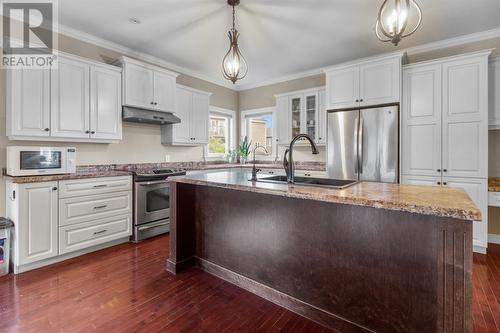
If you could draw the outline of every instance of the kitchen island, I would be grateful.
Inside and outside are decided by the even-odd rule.
[[[170,255],[166,269],[175,274],[196,265],[202,269],[326,326],[344,332],[472,332],[471,311],[472,221],[481,219],[480,211],[462,189],[371,183],[360,183],[343,190],[248,181],[249,172],[233,170],[171,178],[171,214]]]

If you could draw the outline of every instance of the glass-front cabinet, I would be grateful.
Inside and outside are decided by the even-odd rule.
[[[324,88],[318,88],[285,94],[277,95],[276,109],[277,113],[278,144],[283,145],[289,144],[293,137],[299,134],[304,133],[309,135],[314,139],[317,144],[326,144],[326,111],[324,107]]]

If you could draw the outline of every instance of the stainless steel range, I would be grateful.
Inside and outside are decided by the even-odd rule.
[[[138,171],[134,172],[134,225],[132,241],[137,242],[161,234],[169,232],[170,228],[170,213],[169,200],[170,188],[167,179],[172,176],[185,175],[186,171],[173,169],[152,169],[154,170]]]

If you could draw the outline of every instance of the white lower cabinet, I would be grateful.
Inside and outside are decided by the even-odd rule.
[[[6,209],[7,217],[14,221],[15,227],[13,234],[12,251],[12,260],[15,274],[66,259],[70,252],[79,251],[76,255],[91,251],[94,246],[107,246],[106,243],[125,239],[132,234],[132,176],[123,177],[110,177],[95,179],[82,179],[20,184],[9,181],[6,182]]]
[[[462,178],[448,177],[414,176],[402,175],[402,184],[421,185],[444,186],[464,189],[480,210],[481,210],[482,220],[473,222],[473,244],[475,252],[485,252],[487,247],[488,237],[488,190],[487,179]]]
[[[16,265],[23,265],[54,257],[58,255],[57,237],[58,225],[57,213],[58,201],[57,182],[46,182],[42,183],[14,184],[8,184],[7,202],[12,204],[7,209],[7,215],[15,222],[14,241],[15,249],[13,252]]]
[[[66,226],[59,228],[59,250],[60,254],[68,253],[104,243],[119,238],[130,236],[132,223],[130,214],[125,214],[127,215],[116,216],[89,222]]]

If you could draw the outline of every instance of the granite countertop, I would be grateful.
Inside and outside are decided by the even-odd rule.
[[[463,189],[434,186],[421,186],[362,182],[342,190],[320,187],[259,182],[253,183],[248,180],[249,176],[248,172],[236,172],[220,171],[222,172],[175,177],[169,179],[173,182],[203,185],[268,194],[336,203],[364,206],[409,212],[444,217],[448,217],[466,220],[481,220],[481,212]]]
[[[490,177],[488,181],[488,188],[489,192],[500,192],[500,178],[496,177]]]
[[[85,171],[79,172],[72,174],[50,175],[36,176],[23,176],[15,177],[6,175],[5,177],[10,181],[16,183],[27,183],[42,182],[55,181],[76,179],[97,178],[108,177],[127,176],[131,175],[131,172],[110,170],[111,171]]]
[[[182,169],[188,171],[206,170],[248,168],[252,168],[253,164],[233,164],[213,162],[174,162],[172,163],[149,163],[135,164],[113,165],[115,164],[101,165],[78,166],[76,174],[50,175],[19,176],[13,176],[5,175],[8,180],[15,183],[26,183],[43,182],[76,179],[122,176],[130,175],[134,170],[148,170],[158,168],[165,168]],[[296,170],[313,171],[325,171],[325,165],[321,163],[300,162],[296,164]],[[262,169],[283,169],[282,163],[265,163],[259,162],[256,167]]]

